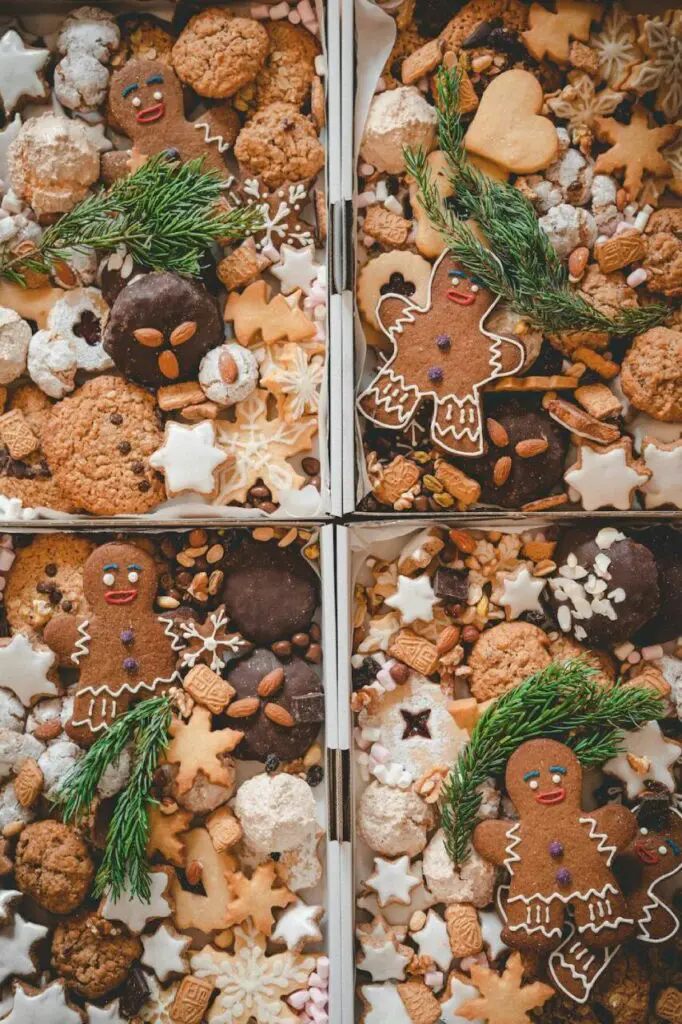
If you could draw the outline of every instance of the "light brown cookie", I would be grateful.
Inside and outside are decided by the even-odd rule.
[[[223,8],[209,7],[192,17],[180,35],[172,51],[173,65],[180,78],[202,96],[213,98],[225,98],[234,94],[241,86],[253,80],[262,66],[268,51],[268,37],[263,26],[255,19],[238,17]]]
[[[75,910],[83,901],[88,893],[94,874],[94,865],[84,842],[77,831],[55,820],[45,820],[27,826],[21,833],[17,846],[15,858],[15,874],[17,886],[23,893],[32,897],[41,907],[54,913],[65,914]]]
[[[621,371],[621,384],[624,392],[636,408],[659,420],[667,422],[676,422],[682,419],[682,333],[665,327],[656,327],[637,337],[626,354]]]
[[[8,576],[4,597],[8,622],[14,632],[22,632],[37,638],[45,622],[57,611],[78,614],[85,613],[86,605],[83,594],[82,575],[83,564],[94,548],[90,541],[72,534],[37,535],[28,546],[18,548],[12,569]]]
[[[136,936],[132,936],[124,925],[106,920],[94,912],[82,912],[61,922],[56,928],[52,943],[52,965],[64,979],[68,987],[83,996],[94,999],[104,996],[123,982],[127,976],[134,961],[142,955],[142,944]]]
[[[268,50],[265,62],[256,77],[256,94],[257,108],[261,109],[274,102],[284,102],[300,107],[308,98],[315,73],[315,58],[321,51],[319,44],[313,35],[301,26],[295,26],[286,21],[269,21],[265,26],[268,38]]]
[[[549,637],[540,629],[528,622],[514,621],[501,624],[483,632],[474,645],[468,663],[473,672],[470,681],[471,694],[479,701],[485,701],[499,696],[533,674],[549,665],[552,659],[549,650]]]
[[[324,149],[318,138],[313,124],[291,104],[276,102],[258,111],[240,133],[234,149],[242,174],[260,176],[266,186],[272,189],[280,187],[285,181],[299,181],[315,177],[324,164]]]

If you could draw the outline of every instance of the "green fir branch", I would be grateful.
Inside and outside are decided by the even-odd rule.
[[[123,246],[136,264],[154,270],[163,270],[195,276],[200,276],[207,251],[213,243],[242,239],[262,227],[262,217],[257,208],[245,206],[231,208],[220,202],[224,195],[225,180],[213,169],[204,170],[200,158],[181,164],[172,161],[163,153],[148,160],[136,172],[89,196],[45,231],[28,257],[16,256],[0,259],[0,276],[23,285],[26,272],[47,273],[60,261],[67,260],[71,252],[93,249],[110,253]]]
[[[89,812],[100,780],[105,770],[117,761],[126,745],[132,743],[132,768],[126,786],[119,795],[107,836],[103,858],[95,879],[94,895],[99,896],[106,892],[114,902],[124,892],[148,903],[151,898],[151,884],[146,852],[149,835],[149,807],[157,803],[151,792],[153,775],[168,744],[172,710],[170,698],[166,695],[143,701],[115,720],[109,728],[68,772],[57,793],[55,802],[60,806],[65,823],[79,824]]]
[[[460,76],[457,65],[450,69],[441,67],[436,78],[439,147],[446,155],[450,167],[449,182],[453,192],[450,201],[443,205],[424,150],[404,149],[405,168],[417,184],[420,201],[433,227],[441,234],[453,259],[534,326],[546,332],[573,331],[580,330],[606,332],[615,337],[637,335],[663,322],[670,313],[664,305],[653,304],[644,308],[624,309],[614,319],[596,309],[571,287],[566,269],[540,225],[531,203],[514,186],[491,179],[471,163],[464,148],[464,124],[457,110]],[[459,215],[476,222],[489,247],[483,244],[468,224]]]
[[[634,730],[665,714],[664,701],[652,690],[644,688],[605,687],[598,682],[596,670],[579,659],[561,664],[553,663],[501,696],[483,714],[472,731],[469,742],[459,756],[444,786],[442,800],[442,821],[448,853],[456,865],[463,863],[469,855],[470,839],[477,820],[482,798],[479,789],[491,776],[502,776],[509,758],[521,744],[536,738],[553,738],[570,746],[584,767],[595,767],[621,752],[622,730]]]

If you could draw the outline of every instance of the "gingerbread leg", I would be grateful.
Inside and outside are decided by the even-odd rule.
[[[519,950],[548,951],[557,947],[562,939],[565,915],[565,905],[559,900],[553,900],[548,903],[540,899],[511,899],[505,906],[507,921],[501,935],[503,940],[511,947]]]
[[[631,934],[634,928],[634,922],[624,897],[620,891],[614,893],[609,891],[605,896],[591,896],[586,899],[577,899],[574,904],[574,916],[577,931],[585,943],[591,947],[611,946],[620,943]]]
[[[587,1001],[594,985],[620,948],[618,945],[596,949],[588,948],[575,933],[575,928],[571,926],[570,933],[561,945],[549,957],[549,972],[554,985],[576,1002],[583,1004]]]
[[[479,396],[472,395],[458,401],[451,395],[434,403],[434,411],[432,425],[432,434],[437,443],[443,448],[455,454],[466,456],[475,456],[483,454],[483,434],[480,401]]]
[[[116,716],[126,711],[130,702],[128,694],[124,693],[114,696],[104,692],[94,695],[88,690],[76,693],[71,720],[66,724],[66,730],[69,736],[83,746],[89,746],[109,727]]]
[[[402,429],[409,423],[422,399],[421,393],[413,386],[407,388],[402,376],[394,374],[389,365],[383,369],[364,393],[358,398],[358,407],[367,418],[381,426],[393,429]]]

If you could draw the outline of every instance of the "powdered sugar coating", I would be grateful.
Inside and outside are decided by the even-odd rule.
[[[31,337],[31,329],[28,323],[24,320],[12,309],[0,307],[0,385],[8,384],[20,377],[25,371],[29,344]],[[0,221],[1,226],[6,221]]]
[[[300,845],[305,836],[315,831],[316,825],[315,803],[312,791],[305,781],[295,776],[284,773],[273,777],[264,773],[244,782],[237,793],[234,809],[244,832],[244,838],[252,847],[265,852],[284,852]]]
[[[72,341],[54,336],[50,331],[44,330],[37,332],[31,339],[28,352],[28,372],[35,384],[46,394],[55,399],[61,399],[75,388],[75,376],[78,365],[75,345]]]
[[[54,84],[55,94],[64,107],[79,112],[87,112],[95,110],[105,102],[109,79],[109,71],[94,57],[85,52],[68,53],[55,68]]]
[[[93,6],[84,6],[72,12],[62,23],[57,40],[57,50],[62,54],[86,53],[102,63],[108,63],[112,53],[118,47],[120,40],[120,33],[114,17],[108,12]]]

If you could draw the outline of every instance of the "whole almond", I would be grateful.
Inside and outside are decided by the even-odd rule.
[[[228,351],[224,351],[220,354],[218,363],[220,376],[224,383],[229,384],[234,383],[238,375],[238,367],[236,362],[232,355]]]
[[[198,884],[201,880],[203,872],[203,865],[201,861],[197,859],[190,861],[185,870],[186,877],[189,884],[193,886]]]
[[[44,780],[43,772],[35,761],[29,758],[22,765],[15,779],[15,791],[18,802],[23,808],[29,808],[36,802],[43,788]]]
[[[284,669],[281,667],[277,667],[263,677],[258,684],[257,691],[258,695],[263,698],[268,698],[274,694],[282,685],[284,681]]]
[[[436,641],[436,649],[440,655],[447,653],[455,647],[459,638],[460,631],[458,627],[450,625],[445,628]]]
[[[164,341],[164,337],[161,331],[153,328],[139,328],[133,331],[134,336],[139,343],[146,347],[158,347],[162,345]]]
[[[454,528],[449,530],[448,537],[462,553],[472,554],[475,549],[476,545],[476,540],[472,534],[464,530]]]
[[[249,717],[257,712],[260,706],[260,700],[256,697],[246,697],[233,702],[228,706],[225,713],[230,717],[235,718],[244,718]]]
[[[55,738],[61,733],[62,729],[61,723],[58,719],[54,719],[42,723],[33,730],[33,734],[36,739],[43,741],[48,741]]]
[[[588,248],[582,246],[577,248],[570,254],[568,262],[568,268],[571,279],[577,281],[581,279],[585,272],[590,253]]]
[[[220,544],[216,543],[210,547],[206,553],[206,561],[210,564],[214,564],[222,559],[224,555],[224,547]]]
[[[175,347],[184,343],[193,337],[197,330],[197,324],[193,321],[188,321],[180,324],[173,330],[170,336],[170,344]]]
[[[505,456],[498,459],[495,464],[493,471],[493,479],[495,486],[500,487],[508,480],[512,467],[512,462],[511,457]]]
[[[267,703],[264,708],[265,715],[276,724],[288,728],[294,727],[295,722],[292,716],[286,709],[279,705],[274,703]]]
[[[517,443],[515,447],[515,451],[518,456],[525,459],[534,457],[547,451],[549,444],[545,438],[531,438]]]
[[[495,447],[506,447],[509,443],[509,437],[507,432],[503,425],[493,418],[486,419],[486,425],[490,439]]]

